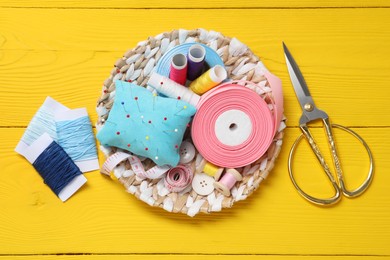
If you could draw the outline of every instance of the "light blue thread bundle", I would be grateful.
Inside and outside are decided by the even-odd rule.
[[[30,145],[36,140],[44,133],[48,133],[53,140],[57,140],[56,126],[55,124],[53,111],[51,109],[47,108],[43,105],[39,109],[34,116],[28,126],[24,134],[21,139],[28,145]]]
[[[58,139],[58,143],[75,162],[91,160],[97,159],[97,152],[96,145],[92,128],[90,121],[88,116],[84,116],[74,120],[58,121],[56,123]]]
[[[48,96],[33,117],[28,126],[16,148],[16,152],[20,153],[28,146],[29,146],[36,140],[44,133],[47,133],[53,140],[57,141],[57,137],[55,121],[55,114],[69,110],[70,109],[58,102],[52,98]]]

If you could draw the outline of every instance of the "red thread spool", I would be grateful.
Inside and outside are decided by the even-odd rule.
[[[186,81],[187,71],[187,59],[185,55],[181,54],[177,54],[172,57],[172,60],[170,68],[169,78],[179,84],[184,85],[185,85]]]

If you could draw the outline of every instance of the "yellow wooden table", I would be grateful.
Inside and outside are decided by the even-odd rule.
[[[330,255],[340,259],[377,259],[390,258],[390,161],[389,156],[390,136],[390,1],[339,1],[289,0],[279,1],[179,1],[169,0],[152,3],[144,0],[80,1],[54,1],[0,0],[0,86],[2,105],[0,116],[0,259],[126,259],[130,257],[145,259],[205,259],[259,258],[268,259],[327,259]],[[268,178],[251,197],[220,213],[208,215],[199,215],[195,218],[168,213],[158,208],[152,208],[126,192],[120,184],[100,175],[98,171],[87,173],[88,184],[66,203],[62,203],[50,190],[28,162],[14,152],[14,148],[36,110],[48,95],[71,108],[87,107],[92,121],[96,121],[95,104],[101,90],[102,81],[108,76],[113,64],[123,53],[151,35],[179,28],[191,29],[202,28],[218,31],[228,36],[234,36],[249,46],[272,72],[282,79],[285,99],[285,114],[288,119],[283,147],[276,166]],[[298,195],[290,181],[287,170],[288,151],[299,132],[298,121],[301,111],[289,80],[282,50],[281,41],[285,41],[299,64],[318,106],[328,112],[334,122],[351,127],[365,139],[372,149],[376,165],[374,179],[370,188],[359,198],[342,200],[338,205],[328,208],[313,206]],[[368,167],[362,152],[338,131],[339,140],[346,140],[339,149],[350,186],[357,184]],[[315,184],[323,180],[318,163],[307,147],[302,146],[296,165],[305,188],[322,191]],[[322,128],[314,127],[313,131],[321,137]],[[319,143],[325,147],[325,139]]]

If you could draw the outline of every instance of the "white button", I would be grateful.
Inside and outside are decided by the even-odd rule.
[[[179,150],[180,162],[181,164],[185,164],[190,162],[194,159],[195,155],[195,148],[192,143],[191,143],[187,141],[183,141],[181,145]]]
[[[195,174],[195,175],[192,182],[192,187],[195,192],[200,195],[205,196],[209,195],[210,194],[214,191],[214,185],[215,179],[212,177],[204,173],[197,173],[199,174]]]

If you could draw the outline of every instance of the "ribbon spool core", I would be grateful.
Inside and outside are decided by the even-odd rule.
[[[230,146],[235,146],[244,143],[248,139],[252,132],[252,124],[250,119],[248,115],[244,112],[236,109],[231,109],[233,110],[228,110],[219,115],[215,122],[215,126],[214,130],[217,138],[222,144]]]

